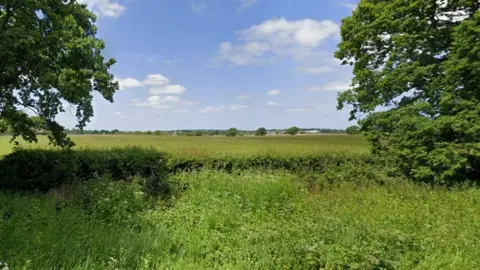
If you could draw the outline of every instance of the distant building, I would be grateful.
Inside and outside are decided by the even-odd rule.
[[[305,131],[305,134],[318,134],[321,132],[318,130],[308,130],[310,131]]]

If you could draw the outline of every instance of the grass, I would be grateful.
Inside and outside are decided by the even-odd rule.
[[[175,175],[173,180],[190,187],[171,201],[145,205],[139,202],[138,188],[129,186],[136,184],[95,182],[90,183],[80,192],[74,187],[48,194],[29,195],[0,193],[0,213],[6,213],[0,223],[0,261],[6,262],[14,269],[320,269],[473,269],[480,265],[480,191],[476,189],[456,189],[434,188],[411,184],[405,181],[390,182],[384,186],[347,183],[311,187],[311,179],[281,172],[269,173],[255,171],[238,174],[227,174],[213,171]],[[62,198],[63,208],[58,212],[58,198]],[[143,207],[143,211],[131,211],[130,207]]]
[[[298,154],[324,151],[341,150],[357,152],[368,152],[368,146],[361,136],[339,135],[295,136],[277,136],[255,137],[251,136],[231,138],[222,136],[206,137],[189,137],[134,135],[74,135],[70,137],[75,141],[77,147],[113,147],[133,145],[149,147],[152,146],[158,149],[181,155],[239,154],[246,155],[261,152],[271,151],[282,154],[289,154],[294,153]],[[11,137],[5,136],[0,136],[0,155],[4,155],[12,152],[12,144],[9,143]],[[46,137],[40,135],[38,144],[30,145],[22,142],[22,145],[30,147],[44,147],[48,145],[48,141]]]

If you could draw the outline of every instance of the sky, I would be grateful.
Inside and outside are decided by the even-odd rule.
[[[94,116],[86,129],[155,130],[198,129],[255,129],[262,126],[268,128],[286,128],[291,126],[325,128],[344,128],[355,123],[348,121],[349,115],[348,108],[341,111],[336,110],[338,92],[348,89],[352,75],[350,67],[340,65],[333,55],[340,38],[341,19],[349,15],[356,4],[356,0],[80,0],[97,14],[98,37],[104,40],[106,44],[104,55],[118,60],[111,70],[120,85],[120,89],[114,96],[114,103],[107,102],[99,94],[94,97]],[[58,117],[59,122],[70,128],[76,124],[74,113],[68,112]]]

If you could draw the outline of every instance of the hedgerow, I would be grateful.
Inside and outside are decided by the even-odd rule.
[[[129,147],[109,149],[83,149],[65,152],[60,150],[30,149],[17,150],[0,160],[0,188],[19,190],[34,190],[47,191],[58,186],[78,181],[86,181],[97,178],[107,176],[114,180],[127,180],[135,176],[146,179],[145,183],[150,190],[159,188],[159,184],[165,183],[168,175],[184,172],[196,171],[206,169],[232,173],[232,172],[249,170],[272,171],[280,170],[305,174],[321,174],[329,182],[343,181],[382,182],[382,177],[387,175],[388,159],[379,159],[369,154],[356,154],[345,152],[322,152],[317,154],[299,155],[286,155],[267,153],[246,156],[234,155],[182,156],[169,154],[149,148]]]

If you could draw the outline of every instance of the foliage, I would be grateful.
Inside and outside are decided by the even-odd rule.
[[[95,179],[99,177],[110,176],[115,180],[129,180],[136,175],[150,179],[146,184],[149,191],[168,192],[168,187],[165,183],[167,158],[167,154],[151,149],[144,149],[137,147],[129,147],[127,148],[101,149],[85,149],[74,151],[48,150],[37,149],[27,150],[18,150],[0,159],[0,188],[8,189],[35,190],[47,191],[63,184]]]
[[[293,135],[291,136],[296,135],[299,133],[299,130],[300,132],[299,128],[294,126],[295,127],[291,127],[286,130],[286,134]]]
[[[263,136],[267,135],[267,130],[263,127],[260,128],[256,130],[258,131],[255,132],[255,136]]]
[[[0,70],[0,119],[10,124],[14,136],[19,136],[28,141],[37,141],[34,129],[36,122],[17,111],[19,107],[31,110],[41,117],[50,131],[49,136],[53,143],[63,146],[72,146],[72,141],[64,134],[64,128],[55,121],[56,114],[66,110],[65,102],[74,106],[79,128],[83,128],[93,115],[92,101],[94,92],[99,92],[107,101],[113,101],[113,94],[118,88],[118,84],[108,70],[115,63],[114,59],[105,60],[101,53],[105,46],[103,41],[96,37],[95,15],[87,9],[86,5],[73,1],[52,0],[52,1],[21,0],[17,1],[1,1],[0,6],[0,56],[2,63]]]
[[[239,131],[235,128],[230,128],[230,130],[229,128],[225,134],[225,136],[230,137],[235,137],[239,135]]]
[[[480,74],[480,15],[478,1],[460,0],[439,2],[418,0],[406,1],[399,0],[391,1],[361,0],[351,16],[343,20],[341,31],[342,41],[335,56],[347,64],[354,65],[354,76],[351,89],[340,94],[339,99],[339,108],[352,104],[351,119],[360,119],[361,127],[373,147],[375,153],[391,153],[399,158],[398,163],[406,174],[417,180],[431,182],[450,183],[458,181],[480,179],[480,97],[478,89]],[[388,109],[379,110],[381,106]]]
[[[220,173],[216,171],[205,171],[198,173],[178,174],[171,181],[186,183],[189,188],[169,206],[161,202],[154,208],[146,206],[138,184],[121,182],[111,183],[106,179],[88,182],[84,187],[66,187],[47,194],[25,194],[0,192],[0,236],[2,261],[12,269],[238,269],[475,269],[480,263],[479,235],[480,223],[476,222],[480,197],[479,189],[450,189],[413,185],[401,179],[383,186],[346,183],[320,185],[324,182],[322,176],[298,176],[281,172],[269,173],[250,171],[237,175]]]
[[[350,135],[355,135],[360,134],[360,127],[355,125],[356,126],[351,126],[346,129],[346,133]]]

